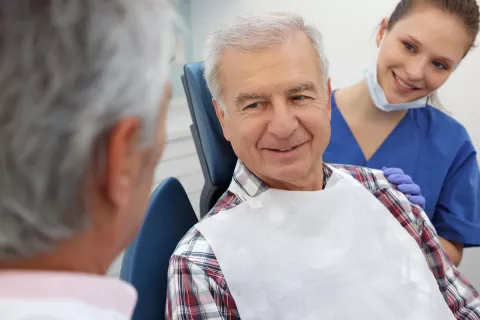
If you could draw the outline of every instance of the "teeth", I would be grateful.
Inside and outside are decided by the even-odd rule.
[[[396,76],[397,81],[404,87],[408,89],[414,89],[414,87],[410,86],[403,82],[400,78]]]
[[[279,151],[283,152],[292,150],[294,148],[291,148],[287,149],[279,149]]]

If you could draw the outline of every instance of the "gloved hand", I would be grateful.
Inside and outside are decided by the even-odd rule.
[[[413,203],[418,205],[424,209],[426,200],[421,194],[420,187],[414,183],[410,176],[405,174],[402,169],[396,168],[389,168],[383,167],[382,170],[390,183],[397,185],[398,190],[406,194],[409,201]]]

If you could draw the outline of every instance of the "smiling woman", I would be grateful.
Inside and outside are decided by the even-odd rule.
[[[397,22],[385,19],[377,36],[377,44],[381,44],[378,65],[379,82],[384,90],[389,102],[393,104],[416,100],[430,95],[443,85],[458,64],[469,50],[474,39],[457,17],[441,9],[424,4],[418,4],[416,9],[410,12],[408,19],[401,19]],[[442,23],[433,23],[440,19]],[[389,36],[384,37],[388,30]]]
[[[463,247],[480,246],[480,174],[475,150],[468,134],[461,124],[430,104],[435,97],[436,91],[441,88],[471,48],[479,29],[479,7],[475,0],[401,0],[388,20],[382,19],[376,40],[379,49],[376,63],[365,70],[365,80],[332,93],[332,138],[324,156],[326,161],[367,166],[372,168],[393,167],[401,168],[419,184],[426,199],[426,212],[442,238],[441,242],[452,260],[458,265],[462,257]]]

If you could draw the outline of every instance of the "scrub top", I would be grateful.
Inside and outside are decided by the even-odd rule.
[[[369,160],[367,161],[361,149],[336,104],[333,92],[331,99],[332,109],[331,127],[332,131],[331,139],[323,158],[324,162],[356,165],[379,169],[383,167],[393,167],[400,168],[407,174],[412,177],[413,181],[420,186],[422,195],[426,198],[425,211],[440,236],[448,240],[463,243],[465,247],[480,246],[480,173],[476,152],[467,131],[460,123],[441,111],[431,106],[415,109],[410,109],[405,116]]]

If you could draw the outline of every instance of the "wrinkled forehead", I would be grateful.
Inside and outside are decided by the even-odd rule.
[[[292,87],[305,83],[311,83],[321,88],[324,79],[322,73],[319,59],[315,50],[308,38],[297,37],[299,39],[293,39],[283,44],[266,49],[255,51],[237,50],[230,48],[224,52],[220,68],[224,97],[226,101],[234,99],[238,92],[260,92],[265,94],[272,93],[276,91],[284,91]]]

